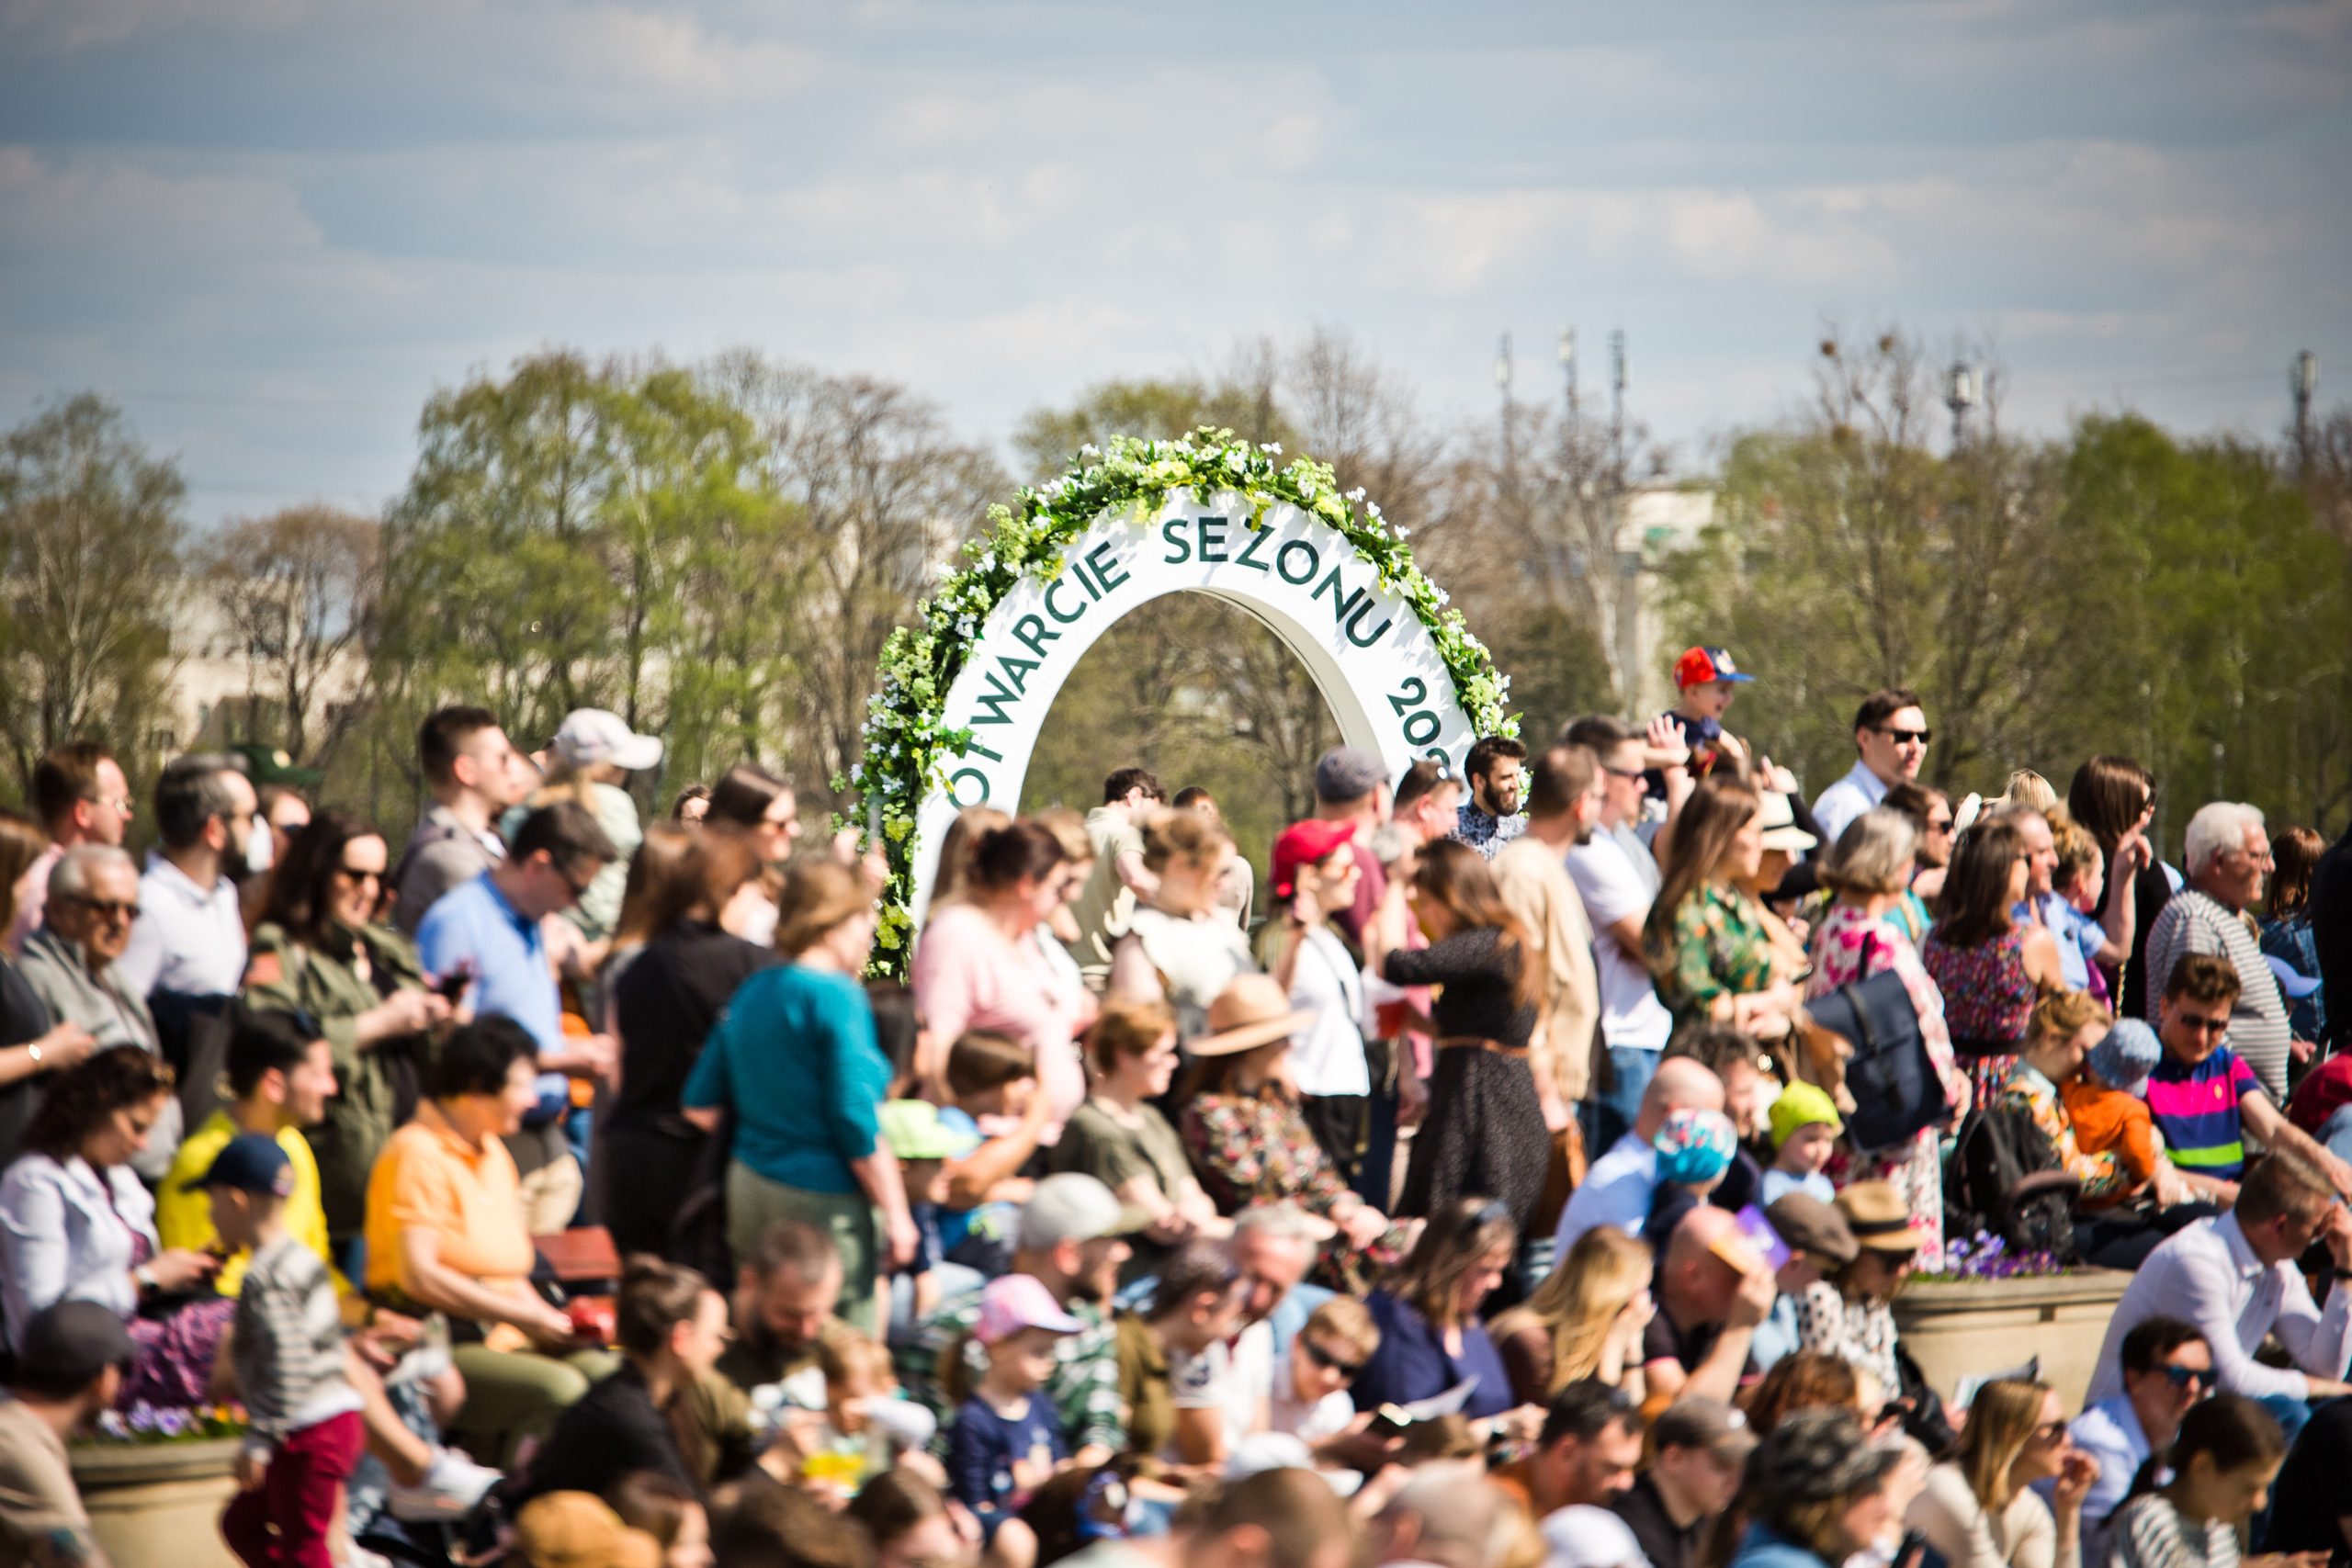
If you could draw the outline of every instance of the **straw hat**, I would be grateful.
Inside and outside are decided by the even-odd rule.
[[[1916,1253],[1919,1246],[1918,1234],[1911,1225],[1909,1209],[1892,1185],[1882,1180],[1852,1183],[1837,1194],[1836,1205],[1861,1248],[1889,1253]]]
[[[1184,1051],[1193,1057],[1215,1057],[1240,1053],[1300,1032],[1315,1020],[1317,1009],[1291,1009],[1286,992],[1270,976],[1260,975],[1238,975],[1211,1004],[1206,1013],[1210,1033],[1184,1043]]]

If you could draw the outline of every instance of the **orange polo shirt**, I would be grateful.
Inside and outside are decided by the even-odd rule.
[[[428,1227],[438,1235],[440,1262],[487,1285],[526,1292],[536,1254],[526,1228],[516,1167],[502,1140],[492,1136],[478,1150],[455,1134],[430,1100],[419,1104],[415,1119],[394,1133],[372,1168],[365,1204],[368,1288],[371,1293],[412,1293],[404,1275],[400,1234],[413,1227]]]

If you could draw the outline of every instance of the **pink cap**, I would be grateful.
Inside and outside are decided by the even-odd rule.
[[[990,1281],[984,1289],[975,1335],[980,1344],[992,1344],[1027,1329],[1037,1328],[1062,1335],[1081,1332],[1085,1325],[1060,1307],[1046,1286],[1035,1277],[1023,1274],[1008,1274]]]

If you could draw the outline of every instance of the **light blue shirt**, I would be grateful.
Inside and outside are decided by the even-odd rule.
[[[1771,1167],[1763,1170],[1758,1206],[1767,1209],[1781,1198],[1793,1192],[1802,1192],[1826,1203],[1834,1202],[1835,1190],[1828,1178],[1819,1171],[1800,1175]]]
[[[2074,1442],[2098,1461],[2099,1472],[2086,1496],[2081,1508],[2084,1562],[2104,1562],[2102,1545],[2107,1520],[2122,1503],[2138,1470],[2153,1450],[2127,1395],[2118,1395],[2089,1405],[2069,1427]],[[2047,1500],[2050,1493],[2038,1485]]]
[[[543,1051],[560,1050],[564,1044],[560,995],[538,922],[522,916],[499,890],[487,870],[435,901],[419,926],[416,940],[421,962],[427,974],[442,978],[469,964],[475,977],[469,993],[476,1014],[503,1014],[526,1027]]]
[[[1555,1260],[1564,1263],[1576,1240],[1587,1231],[1605,1224],[1639,1237],[1647,1220],[1657,1184],[1657,1152],[1647,1139],[1630,1130],[1589,1167],[1585,1182],[1576,1189],[1564,1211],[1555,1235]]]
[[[1848,774],[1826,789],[1813,803],[1812,813],[1824,836],[1824,850],[1835,844],[1849,822],[1883,802],[1890,787],[1858,760]]]
[[[2040,897],[2041,923],[2049,928],[2057,942],[2065,988],[2078,990],[2089,987],[2089,964],[2105,943],[2105,930],[2095,920],[2076,910],[2063,896],[2053,891]],[[2013,907],[2013,918],[2021,925],[2033,919],[2034,899],[2030,898]]]

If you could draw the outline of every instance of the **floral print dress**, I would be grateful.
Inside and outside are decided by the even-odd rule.
[[[1220,1213],[1230,1215],[1261,1204],[1289,1204],[1327,1220],[1339,1198],[1353,1195],[1306,1124],[1288,1090],[1271,1083],[1256,1093],[1225,1092],[1200,1094],[1182,1112],[1181,1133],[1197,1177]],[[1323,1245],[1314,1276],[1317,1283],[1361,1297],[1373,1276],[1402,1260],[1402,1237],[1393,1231],[1368,1249],[1355,1250],[1343,1231]]]
[[[1670,948],[1650,954],[1658,995],[1672,1012],[1676,1028],[1708,1017],[1717,998],[1762,991],[1773,985],[1774,946],[1760,908],[1746,893],[1727,885],[1706,884],[1686,896],[1674,911],[1670,931]]]
[[[2024,956],[2025,931],[2014,927],[1996,939],[1971,948],[1950,947],[1932,931],[1920,950],[1921,962],[1942,996],[1949,1038],[1966,1059],[1978,1103],[1989,1104],[1998,1096],[2017,1064],[2037,992]]]
[[[1807,987],[1808,998],[1816,998],[1891,969],[1899,975],[1918,1020],[1924,1045],[1944,1090],[1951,1116],[1963,1116],[1973,1103],[1971,1082],[1955,1059],[1940,993],[1902,927],[1891,918],[1873,919],[1859,907],[1839,903],[1814,931],[1815,970]],[[1924,1256],[1940,1256],[1943,1241],[1941,1166],[1937,1128],[1923,1129],[1909,1144],[1849,1160],[1845,1181],[1884,1180],[1905,1201]]]

